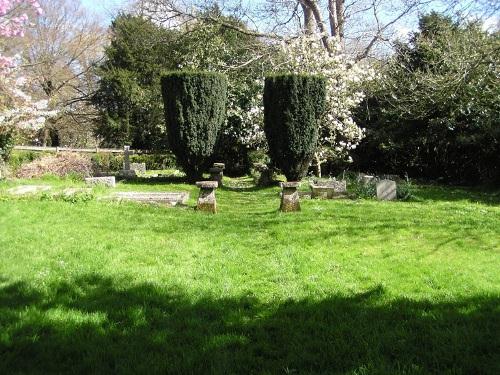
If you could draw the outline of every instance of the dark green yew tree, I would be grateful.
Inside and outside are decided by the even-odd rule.
[[[326,97],[326,81],[323,77],[311,75],[282,74],[267,77],[265,82],[264,95],[264,128],[269,147],[270,155],[274,164],[281,169],[289,181],[298,181],[306,175],[317,145],[319,122],[325,109]]]
[[[192,181],[200,178],[204,169],[212,156],[219,132],[224,122],[226,114],[227,90],[227,81],[224,75],[216,73],[202,72],[172,72],[163,75],[161,81],[165,115],[166,125],[168,130],[170,147],[176,156],[178,162],[183,168],[188,177]]]

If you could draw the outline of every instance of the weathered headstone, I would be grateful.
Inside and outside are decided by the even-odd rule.
[[[380,200],[395,200],[397,197],[397,186],[395,181],[389,180],[383,180],[378,182],[376,187],[377,193],[377,198]]]
[[[116,185],[115,177],[113,176],[108,176],[104,177],[97,177],[85,178],[85,183],[90,186],[99,185],[103,185],[109,187],[115,187]]]
[[[219,187],[222,186],[223,173],[223,169],[217,167],[213,167],[209,169],[210,176],[210,180],[212,181],[216,181],[217,182]]]
[[[263,163],[253,163],[253,168],[257,173],[256,172],[257,175],[254,182],[258,186],[262,186],[262,187],[271,185],[273,181],[273,170]]]
[[[315,181],[310,184],[311,192],[311,198],[315,198],[332,199],[338,197],[343,197],[347,191],[346,181],[344,180],[339,181],[335,180],[331,180],[327,181]]]
[[[137,173],[145,173],[146,171],[146,164],[144,163],[130,163],[130,169],[131,171],[135,171]]]
[[[204,211],[213,213],[217,213],[217,206],[216,201],[215,190],[218,186],[218,181],[201,181],[195,183],[200,189],[200,191],[197,203],[197,210]]]
[[[280,210],[283,212],[287,212],[300,211],[300,201],[299,194],[297,190],[300,184],[299,182],[282,182],[281,185],[282,189]]]
[[[11,194],[16,195],[20,195],[35,194],[40,192],[44,192],[49,190],[53,187],[46,185],[22,185],[6,190]]]
[[[165,205],[174,206],[181,204],[185,204],[189,198],[189,193],[185,192],[118,192],[114,194],[109,198],[114,199],[147,203],[161,204]]]

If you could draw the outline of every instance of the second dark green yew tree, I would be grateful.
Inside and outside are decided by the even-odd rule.
[[[303,178],[306,174],[317,146],[319,122],[325,110],[326,98],[326,79],[320,76],[288,74],[268,76],[265,81],[264,96],[264,128],[269,147],[270,156],[274,164],[281,169],[289,181],[297,181]]]

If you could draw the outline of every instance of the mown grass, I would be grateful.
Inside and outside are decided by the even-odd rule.
[[[146,181],[120,183],[116,190],[191,191],[188,207],[169,208],[99,200],[106,190],[95,189],[95,199],[71,203],[44,196],[17,199],[6,195],[6,188],[25,182],[0,182],[0,373],[54,373],[295,374],[500,374],[500,211],[498,193],[431,186],[418,186],[414,202],[378,202],[373,200],[303,201],[301,213],[279,214],[278,188],[218,189],[219,215],[208,215],[192,210],[198,191],[178,178],[158,182]],[[53,185],[55,190],[81,185],[75,181],[50,178],[29,183]]]

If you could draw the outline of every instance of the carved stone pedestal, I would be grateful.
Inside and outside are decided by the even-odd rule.
[[[215,190],[218,186],[218,181],[201,181],[195,183],[200,189],[200,191],[197,203],[197,210],[213,213],[217,213],[217,208],[216,201]]]
[[[280,210],[283,212],[287,212],[300,211],[300,205],[299,194],[297,190],[300,183],[298,182],[282,182],[281,185],[282,189]]]

